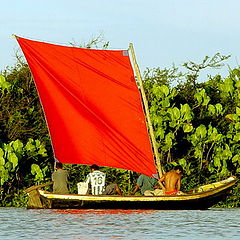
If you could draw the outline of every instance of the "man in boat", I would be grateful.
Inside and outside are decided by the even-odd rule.
[[[86,183],[91,185],[91,191],[92,195],[114,195],[119,194],[117,195],[122,195],[122,193],[120,189],[117,184],[113,184],[113,183],[106,186],[106,188],[105,189],[105,184],[106,174],[100,171],[98,165],[95,164],[90,167],[90,171],[91,171],[87,176],[87,178]]]
[[[170,195],[174,195],[181,194],[180,190],[181,184],[181,175],[183,171],[183,168],[180,166],[175,166],[174,169],[169,172],[165,173],[158,181],[159,185],[161,186],[164,191],[165,194]]]
[[[156,179],[152,177],[147,176],[143,174],[141,174],[138,179],[135,187],[132,193],[133,196],[140,188],[140,191],[142,195],[145,195],[145,192],[152,191],[156,188],[158,187],[158,183],[157,179]],[[147,195],[149,195],[148,192]]]
[[[63,170],[63,166],[62,163],[58,162],[56,162],[56,171],[52,173],[52,181],[54,182],[53,185],[53,193],[62,194],[69,194],[68,183],[68,174],[67,170]]]

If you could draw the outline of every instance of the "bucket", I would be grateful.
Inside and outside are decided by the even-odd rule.
[[[81,195],[86,195],[88,191],[88,183],[84,182],[78,182],[77,184],[78,190],[78,194]]]

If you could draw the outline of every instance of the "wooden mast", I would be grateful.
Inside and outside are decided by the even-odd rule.
[[[134,51],[133,45],[131,42],[129,45],[129,49],[131,53],[132,57],[132,59],[136,75],[136,76],[138,80],[143,101],[146,117],[148,125],[149,131],[150,136],[155,157],[155,162],[157,169],[159,177],[160,177],[164,174],[163,173],[159,156],[158,157],[158,152],[156,140],[154,134],[154,132],[150,116],[148,104],[145,92],[143,86],[142,78],[141,75],[138,64],[137,63]]]

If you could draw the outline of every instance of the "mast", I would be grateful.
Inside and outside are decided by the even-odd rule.
[[[129,49],[131,53],[134,67],[139,84],[140,88],[141,95],[143,100],[143,103],[145,111],[150,136],[154,153],[155,157],[155,162],[159,177],[161,177],[163,174],[160,159],[158,155],[158,152],[156,140],[154,134],[154,132],[151,119],[147,100],[146,95],[144,90],[143,85],[142,79],[139,67],[137,63],[134,51],[133,45],[131,42],[129,45]]]

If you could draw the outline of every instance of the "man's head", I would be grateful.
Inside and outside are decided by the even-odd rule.
[[[90,167],[91,171],[99,170],[99,166],[95,164],[94,164]]]
[[[62,169],[63,167],[62,163],[58,162],[56,162],[56,169]]]
[[[174,167],[174,169],[178,174],[183,173],[183,168],[179,165],[178,165]]]

